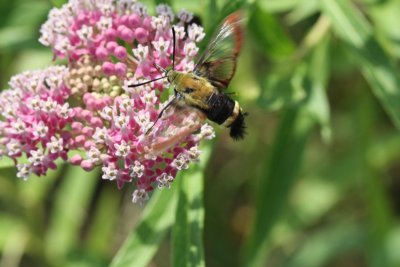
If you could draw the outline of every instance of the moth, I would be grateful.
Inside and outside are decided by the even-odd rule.
[[[243,139],[245,134],[245,117],[247,113],[243,112],[239,103],[231,98],[229,93],[224,92],[234,75],[236,68],[238,56],[242,46],[244,33],[243,20],[240,12],[236,12],[227,16],[218,27],[207,47],[195,66],[192,72],[183,72],[175,70],[175,31],[172,27],[173,41],[172,68],[167,70],[156,64],[157,69],[164,74],[163,76],[152,80],[137,84],[131,85],[131,87],[137,87],[158,80],[166,78],[174,89],[174,97],[164,107],[159,113],[157,120],[153,123],[153,127],[167,109],[171,109],[177,112],[186,111],[184,107],[190,107],[208,119],[220,125],[224,125],[230,129],[230,136],[236,140]],[[188,128],[188,134],[193,129]]]

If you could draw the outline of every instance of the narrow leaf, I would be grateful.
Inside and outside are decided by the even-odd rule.
[[[307,94],[305,100],[295,107],[290,108],[285,111],[275,138],[274,145],[270,156],[266,158],[265,167],[259,182],[256,203],[256,212],[255,219],[249,242],[245,252],[245,266],[264,266],[264,262],[268,248],[269,236],[272,228],[279,218],[283,210],[286,208],[288,195],[297,177],[297,173],[301,165],[301,163],[307,141],[318,118],[326,118],[325,114],[327,107],[316,106],[316,101],[320,101],[321,97],[315,97],[315,93],[324,94],[328,74],[326,58],[327,50],[325,45],[321,50],[317,49],[312,55],[308,63],[304,63],[305,73],[297,78],[297,82],[292,85],[302,87]]]
[[[7,157],[3,157],[0,161],[0,169],[9,168],[14,167],[15,165],[14,161],[11,159]]]
[[[170,5],[172,4],[172,0],[154,0],[154,5],[156,6],[160,4],[166,4]]]
[[[158,191],[153,194],[149,203],[146,204],[146,207],[136,228],[128,237],[112,261],[110,267],[144,267],[149,266],[149,263],[156,252],[160,244],[164,238],[168,230],[174,222],[177,199],[177,186],[172,186],[171,190]],[[182,179],[182,175],[178,175],[177,179],[178,181]]]
[[[257,195],[256,210],[257,210],[253,230],[251,234],[245,257],[245,266],[262,266],[265,259],[268,237],[272,227],[279,217],[287,202],[287,197],[291,187],[297,175],[305,146],[313,124],[313,120],[307,116],[302,116],[300,108],[292,108],[285,112],[276,135],[273,149],[270,158],[266,160],[265,168],[259,182]]]
[[[366,239],[364,227],[359,225],[345,224],[341,225],[330,226],[311,234],[306,241],[291,257],[289,261],[284,265],[288,267],[310,267],[327,266],[330,262],[336,258],[340,258],[342,254],[348,253],[349,251],[354,250],[363,245]]]
[[[180,182],[180,188],[179,197],[176,215],[176,221],[173,230],[173,266],[205,266],[203,246],[204,211],[203,194],[204,183],[203,169],[211,153],[211,148],[208,146],[203,149],[200,161],[200,164],[194,165],[185,173]]]
[[[105,187],[102,191],[100,196],[96,204],[96,209],[93,215],[89,228],[87,235],[86,247],[90,249],[90,252],[96,255],[106,255],[110,252],[109,247],[110,239],[114,237],[115,231],[115,224],[117,223],[120,210],[120,198],[116,197],[114,193],[115,188],[111,187]]]
[[[276,60],[281,59],[287,57],[293,53],[294,49],[294,44],[293,42],[275,17],[275,16],[261,9],[258,5],[254,4],[251,9],[251,12],[249,22],[249,32],[252,36],[255,39],[266,56]]]
[[[397,71],[373,35],[372,30],[366,19],[346,0],[323,0],[322,5],[324,13],[332,20],[332,24],[335,31],[345,43],[349,46],[356,58],[362,73],[371,87],[373,92],[389,115],[399,130],[400,128],[400,79]]]
[[[312,15],[317,13],[319,10],[319,1],[317,0],[300,0],[296,6],[293,9],[286,17],[288,21],[291,25],[298,23],[303,20],[304,20]]]
[[[224,4],[222,7],[220,12],[219,13],[221,21],[224,17],[225,17],[233,12],[234,12],[245,7],[246,6],[248,2],[245,0],[225,0]]]
[[[67,1],[68,0],[50,0],[50,1],[53,6],[58,8],[65,4]]]
[[[300,0],[272,0],[266,1],[262,0],[258,0],[257,3],[258,4],[264,9],[274,13],[286,12],[293,9],[294,7],[298,5],[299,1]]]
[[[321,128],[321,134],[324,140],[328,142],[331,138],[330,117],[330,112],[327,94],[326,91],[326,85],[328,74],[328,68],[320,66],[329,66],[329,38],[324,38],[315,49],[311,57],[311,68],[309,72],[310,79],[312,84],[311,86],[311,90],[307,106],[311,116],[320,124]]]
[[[83,222],[95,185],[97,181],[98,171],[96,170],[89,172],[84,171],[78,167],[69,166],[61,184],[57,192],[50,221],[50,224],[45,241],[46,252],[48,256],[53,262],[57,262],[62,265],[60,262],[73,247],[79,239],[79,232]]]

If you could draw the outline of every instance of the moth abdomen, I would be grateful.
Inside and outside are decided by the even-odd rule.
[[[207,102],[209,108],[203,111],[206,115],[208,119],[221,125],[222,124],[229,128],[230,128],[230,135],[233,139],[238,140],[243,139],[245,135],[245,124],[244,120],[247,113],[242,113],[241,109],[238,102],[231,99],[228,95],[221,93],[212,94]]]
[[[235,101],[234,101],[226,95],[222,93],[213,93],[209,98],[207,102],[208,106],[208,110],[203,110],[206,115],[208,119],[219,124],[224,124],[227,120],[232,114],[235,108]]]
[[[230,126],[228,126],[230,129],[230,136],[235,140],[239,140],[243,139],[246,133],[245,128],[246,130],[245,119],[245,115],[246,117],[247,113],[242,113],[240,110],[236,118]]]

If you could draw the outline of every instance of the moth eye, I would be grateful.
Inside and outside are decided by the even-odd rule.
[[[185,88],[185,91],[184,92],[188,94],[189,94],[195,91],[194,89],[190,88]]]

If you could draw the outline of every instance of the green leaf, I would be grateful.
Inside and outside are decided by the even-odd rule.
[[[22,46],[33,39],[34,37],[33,31],[32,31],[31,27],[27,26],[12,26],[14,27],[9,26],[11,27],[2,28],[0,31],[0,49],[12,51],[17,49],[21,49],[21,45]]]
[[[329,226],[307,236],[307,240],[300,246],[298,251],[295,251],[288,262],[283,266],[292,267],[312,267],[325,266],[329,265],[330,261],[336,258],[340,258],[342,254],[348,253],[349,251],[354,250],[361,246],[365,243],[366,236],[363,227],[359,225],[345,224],[339,225]]]
[[[109,267],[145,267],[149,265],[149,263],[156,252],[161,242],[164,238],[168,230],[174,222],[177,199],[178,186],[172,186],[171,190],[157,191],[152,195],[150,202],[146,204],[146,207],[136,228],[128,237],[112,261]],[[183,178],[180,172],[176,179],[180,180]]]
[[[261,94],[258,100],[258,104],[262,107],[271,110],[276,110],[296,105],[302,101],[304,101],[307,96],[306,92],[302,84],[307,72],[305,64],[298,64],[294,69],[290,66],[284,69],[277,69],[271,72],[263,81]]]
[[[295,24],[311,16],[311,15],[316,14],[319,10],[319,0],[300,0],[296,6],[293,9],[286,17],[290,24]]]
[[[259,48],[263,51],[265,55],[273,59],[278,60],[287,57],[293,53],[294,49],[294,43],[275,17],[275,16],[267,12],[262,9],[256,4],[254,4],[251,9],[248,25],[249,32],[256,41],[259,46]]]
[[[156,6],[160,4],[166,4],[171,5],[173,1],[171,0],[154,0],[154,5]]]
[[[121,199],[115,196],[115,187],[106,187],[102,189],[99,199],[96,204],[96,209],[93,214],[87,235],[86,247],[89,248],[92,255],[107,255],[109,252],[109,247],[110,241],[115,233],[115,226],[118,220],[120,213],[120,205]]]
[[[46,252],[48,256],[53,262],[57,262],[62,265],[60,262],[73,247],[79,238],[79,232],[84,220],[96,183],[98,182],[99,170],[97,169],[90,172],[86,172],[79,167],[69,166],[66,172],[61,185],[58,189],[55,199],[53,207],[52,215],[50,219],[50,224],[45,241]]]
[[[270,158],[266,159],[264,171],[258,182],[258,188],[256,204],[255,208],[257,211],[252,232],[250,238],[245,257],[245,266],[263,266],[266,254],[266,249],[268,245],[268,237],[272,227],[279,217],[287,202],[287,197],[291,187],[295,181],[307,140],[313,125],[313,120],[308,116],[302,116],[303,108],[293,108],[285,111],[276,135]]]
[[[174,0],[173,3],[174,10],[176,13],[180,11],[178,10],[185,9],[193,13],[196,15],[200,16],[202,20],[201,20],[203,28],[205,25],[203,24],[207,24],[209,23],[206,18],[203,20],[204,17],[208,15],[208,2],[206,1],[196,2],[196,1],[176,0]]]
[[[2,214],[1,215],[2,220],[0,226],[1,230],[0,247],[2,253],[1,258],[1,265],[9,267],[16,267],[21,266],[24,253],[28,245],[29,241],[31,237],[28,231],[21,221],[9,218],[8,218]]]
[[[220,19],[222,20],[223,18],[236,11],[244,8],[248,5],[248,1],[246,0],[226,0],[219,13]]]
[[[69,1],[66,0],[50,0],[51,4],[55,7],[59,7],[58,8],[62,6],[63,5]]]
[[[366,10],[375,28],[374,32],[376,33],[379,39],[385,47],[392,53],[398,57],[400,56],[400,28],[396,27],[392,27],[398,23],[398,15],[400,11],[400,1],[385,1],[377,5],[373,5]]]
[[[219,8],[218,4],[216,0],[210,0],[208,6],[208,10],[209,10],[205,16],[207,16],[207,20],[210,26],[211,25],[216,25],[217,23],[217,21],[218,17],[214,15],[219,13]]]
[[[290,191],[297,177],[297,173],[300,168],[302,159],[307,141],[315,124],[320,118],[329,119],[326,114],[327,107],[320,107],[328,104],[325,102],[319,103],[322,97],[316,97],[315,94],[324,94],[329,71],[327,61],[327,46],[322,43],[322,47],[315,50],[308,62],[304,62],[303,66],[299,67],[302,72],[296,79],[295,73],[292,86],[301,88],[307,93],[306,98],[295,107],[288,108],[284,113],[276,134],[274,145],[270,155],[266,158],[263,171],[259,182],[255,209],[257,210],[253,227],[245,253],[245,266],[263,266],[266,255],[266,249],[268,248],[269,236],[272,228],[287,205],[287,199]]]
[[[190,169],[184,174],[180,182],[180,188],[179,197],[176,215],[176,221],[173,228],[173,266],[205,266],[203,246],[204,211],[203,195],[204,179],[203,171],[211,152],[211,148],[208,146],[203,149],[200,161],[200,164],[192,165]]]
[[[204,16],[208,19],[203,22],[204,26],[206,30],[206,35],[203,41],[199,45],[201,52],[205,49],[208,43],[215,32],[218,25],[230,14],[238,10],[245,8],[247,4],[247,0],[225,0],[221,8],[217,9],[218,5],[215,1],[210,2],[208,6],[205,6],[203,10],[209,10],[212,8],[217,8],[213,12]]]
[[[258,0],[257,3],[259,5],[264,9],[268,11],[268,12],[277,13],[284,12],[288,11],[292,9],[297,5],[299,1],[297,0],[271,0],[267,1],[263,0]]]
[[[329,38],[325,38],[318,44],[311,56],[311,67],[309,71],[309,77],[311,84],[311,90],[307,106],[310,114],[319,123],[321,127],[321,135],[325,141],[330,141],[331,137],[330,118],[330,113],[329,104],[326,92],[326,88],[327,78],[329,74],[328,65],[329,67]]]
[[[0,161],[0,169],[15,167],[15,163],[14,162],[11,158],[5,157],[3,157]]]
[[[45,200],[52,188],[56,182],[58,177],[60,177],[62,170],[64,166],[60,166],[54,170],[48,170],[45,177],[42,179],[33,174],[31,174],[28,180],[23,182],[18,181],[19,192],[19,196],[20,202],[25,204],[26,209],[33,213],[29,214],[33,217],[38,216],[39,212],[37,208]]]
[[[386,193],[386,186],[382,178],[386,170],[380,171],[368,164],[368,148],[371,147],[373,135],[375,132],[374,126],[379,119],[376,113],[372,112],[374,103],[370,97],[361,97],[358,102],[357,109],[354,115],[359,127],[359,131],[355,131],[356,143],[360,154],[361,164],[361,175],[362,179],[360,181],[363,185],[363,196],[368,215],[368,219],[365,224],[368,228],[369,238],[366,243],[366,247],[368,252],[367,257],[370,266],[382,267],[391,266],[385,254],[384,247],[384,243],[389,233],[390,226],[393,224],[394,219],[390,203],[390,199]]]
[[[359,67],[363,75],[371,87],[373,92],[391,118],[396,127],[400,130],[400,79],[397,71],[373,35],[372,30],[366,19],[346,0],[323,0],[322,3],[323,12],[331,19],[334,30],[339,36],[349,47],[355,56]]]
[[[367,152],[367,158],[369,165],[375,168],[380,170],[384,170],[388,169],[392,165],[396,164],[396,163],[400,157],[400,137],[397,131],[384,136],[382,139],[377,140],[372,144]]]
[[[399,266],[400,264],[400,254],[398,253],[398,249],[400,246],[400,226],[398,225],[392,228],[387,240],[385,246],[386,251],[391,264],[391,266]]]

